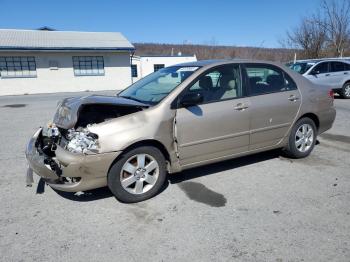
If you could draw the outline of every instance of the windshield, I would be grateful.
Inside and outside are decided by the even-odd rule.
[[[145,77],[135,83],[120,93],[118,96],[127,98],[148,104],[154,105],[158,103],[188,77],[200,67],[194,67],[172,66],[170,67],[164,68]]]
[[[296,63],[289,65],[290,68],[295,71],[301,74],[303,74],[309,70],[312,66],[314,64],[306,63]]]

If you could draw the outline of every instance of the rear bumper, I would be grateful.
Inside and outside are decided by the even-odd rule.
[[[320,111],[318,115],[319,119],[319,127],[318,134],[320,134],[328,130],[332,127],[335,120],[336,115],[336,111],[333,107],[329,109],[321,112]]]
[[[29,165],[32,170],[46,181],[49,185],[55,189],[68,192],[75,192],[88,190],[106,186],[107,184],[107,174],[110,167],[113,162],[122,151],[108,153],[89,155],[77,154],[67,151],[58,145],[56,152],[55,150],[56,157],[52,158],[61,168],[62,172],[61,178],[47,165],[44,163],[45,155],[39,153],[36,146],[36,142],[42,130],[40,128],[30,140],[27,146],[25,154]],[[62,177],[73,178],[79,178],[77,182],[63,182],[65,181]]]

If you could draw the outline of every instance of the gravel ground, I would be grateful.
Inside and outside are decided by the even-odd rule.
[[[0,181],[1,194],[0,209],[0,261],[235,261],[350,261],[350,118],[350,101],[336,98],[337,118],[334,127],[319,138],[319,143],[310,157],[302,160],[291,160],[280,156],[278,151],[263,153],[190,170],[172,176],[166,189],[153,199],[141,203],[129,205],[119,203],[106,188],[91,191],[81,195],[58,193],[41,183],[36,175],[34,187],[25,187],[26,164],[24,150],[27,141],[37,128],[49,121],[53,114],[58,100],[71,94],[60,94],[0,97],[0,168],[1,172]]]

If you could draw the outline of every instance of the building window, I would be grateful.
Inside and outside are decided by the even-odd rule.
[[[3,78],[32,78],[37,76],[35,58],[30,56],[16,57],[18,56],[12,56],[8,57],[0,57],[0,77]]]
[[[155,72],[165,67],[165,65],[163,64],[154,64],[154,72]]]
[[[133,64],[132,63],[131,68],[132,77],[138,77],[137,67],[138,66]]]
[[[102,56],[74,56],[73,59],[74,76],[102,76],[105,74],[104,67],[104,60]]]

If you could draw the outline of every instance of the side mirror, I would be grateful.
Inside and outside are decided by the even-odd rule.
[[[313,70],[308,74],[315,76],[316,76],[321,72]]]
[[[199,93],[186,93],[180,100],[179,105],[181,105],[183,107],[188,107],[193,106],[199,104],[203,102],[203,95]]]

